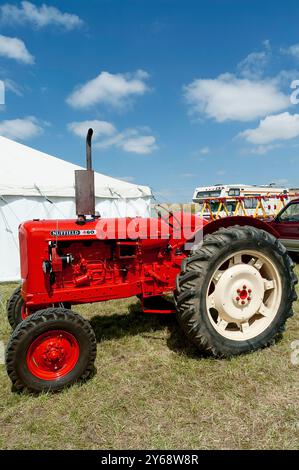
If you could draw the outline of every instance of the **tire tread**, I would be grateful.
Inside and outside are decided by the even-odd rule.
[[[187,337],[200,349],[206,351],[215,357],[226,357],[231,355],[215,345],[207,331],[205,325],[200,321],[198,310],[199,306],[198,301],[198,294],[209,268],[210,260],[216,257],[219,250],[227,246],[234,241],[249,240],[254,241],[257,247],[266,242],[275,252],[281,256],[288,278],[290,285],[288,296],[283,315],[281,319],[274,335],[266,341],[260,341],[257,347],[253,346],[252,350],[266,347],[275,343],[284,330],[286,320],[293,315],[292,303],[298,298],[294,287],[298,281],[293,269],[294,265],[285,248],[279,241],[269,233],[263,230],[250,226],[232,226],[234,227],[221,228],[216,232],[205,237],[201,246],[196,248],[184,262],[181,273],[177,277],[176,281],[175,302],[177,309],[178,320]]]

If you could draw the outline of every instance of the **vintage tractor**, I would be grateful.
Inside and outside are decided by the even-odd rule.
[[[91,145],[92,129],[87,134],[87,170],[79,170],[75,173],[77,218],[73,220],[35,220],[22,223],[19,228],[21,271],[22,284],[12,295],[7,306],[9,322],[14,329],[6,350],[6,368],[15,390],[26,390],[30,392],[57,391],[77,381],[87,379],[93,372],[96,353],[96,339],[89,322],[70,309],[76,305],[138,296],[144,312],[166,314],[176,311],[179,323],[187,338],[200,349],[220,358],[251,352],[274,343],[284,329],[285,322],[292,314],[292,303],[296,299],[295,286],[297,279],[293,271],[293,264],[284,247],[276,237],[274,229],[264,222],[248,217],[229,217],[209,223],[191,214],[161,212],[158,218],[133,218],[103,219],[95,214],[93,171],[91,167]],[[166,299],[164,294],[173,294],[174,304]]]

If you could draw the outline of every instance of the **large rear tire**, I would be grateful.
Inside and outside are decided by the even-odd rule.
[[[62,308],[48,308],[32,314],[18,325],[11,337],[6,350],[6,364],[7,372],[12,382],[14,390],[19,391],[27,390],[29,392],[36,393],[52,391],[58,391],[76,382],[86,380],[92,373],[94,369],[94,362],[96,355],[96,341],[94,333],[88,321],[68,309]]]
[[[282,244],[274,237],[267,232],[250,226],[235,226],[221,229],[213,234],[205,236],[202,245],[198,248],[183,262],[181,274],[177,278],[177,289],[175,295],[179,322],[188,337],[199,349],[204,350],[216,357],[227,357],[253,351],[273,344],[283,331],[286,320],[293,314],[292,303],[296,299],[295,286],[297,278],[293,271],[293,263]]]

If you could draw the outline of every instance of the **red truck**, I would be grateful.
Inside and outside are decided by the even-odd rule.
[[[275,231],[277,236],[289,252],[299,253],[299,197],[289,202],[280,212],[276,217],[276,218],[270,221],[269,224]]]

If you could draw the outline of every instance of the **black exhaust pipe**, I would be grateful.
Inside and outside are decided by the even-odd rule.
[[[93,133],[93,129],[91,127],[88,131],[86,139],[86,169],[88,170],[92,170],[92,165],[91,148],[91,142]]]
[[[77,224],[84,224],[86,221],[86,216],[89,215],[95,217],[95,199],[94,176],[94,172],[92,169],[91,144],[92,137],[93,133],[93,129],[89,128],[86,139],[86,170],[75,170],[75,194],[76,202]]]

